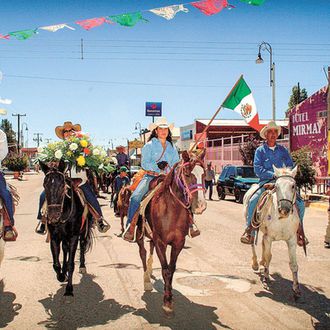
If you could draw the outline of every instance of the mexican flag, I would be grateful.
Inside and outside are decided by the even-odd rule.
[[[259,122],[259,117],[257,111],[256,105],[252,94],[250,89],[243,78],[242,75],[235,85],[232,90],[223,103],[222,106],[226,108],[231,109],[240,114],[245,120],[249,125],[258,131],[260,131],[263,126]]]

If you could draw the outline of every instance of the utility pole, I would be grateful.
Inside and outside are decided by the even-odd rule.
[[[20,151],[20,131],[21,133],[20,128],[20,119],[21,117],[25,117],[27,115],[25,114],[12,114],[12,116],[17,117],[18,117],[18,122],[17,137],[18,137],[17,140],[17,150],[19,154]]]
[[[35,133],[33,134],[37,137],[33,138],[33,141],[37,142],[37,147],[39,147],[40,143],[41,141],[42,143],[42,137],[40,137],[44,134],[40,133]]]

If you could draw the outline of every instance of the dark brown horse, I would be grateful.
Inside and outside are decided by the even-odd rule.
[[[130,199],[132,193],[129,187],[125,186],[123,187],[122,187],[118,194],[118,200],[117,204],[118,210],[120,216],[121,224],[121,233],[125,232],[124,231],[124,218],[127,216],[128,212],[129,199]]]
[[[80,242],[80,273],[86,273],[85,260],[85,253],[91,245],[92,241],[92,223],[88,219],[83,223],[82,217],[84,209],[79,197],[73,187],[73,183],[65,176],[65,165],[62,160],[57,168],[52,168],[41,162],[40,163],[42,169],[45,174],[43,185],[44,186],[47,206],[47,223],[50,236],[50,244],[53,260],[53,267],[56,273],[58,281],[63,282],[67,280],[65,292],[64,296],[73,296],[72,278],[75,266],[75,256],[79,240]],[[62,266],[59,259],[60,255],[61,244],[63,253],[63,263]]]
[[[152,286],[150,278],[152,273],[152,257],[154,246],[161,264],[164,283],[164,291],[163,308],[166,313],[173,313],[172,292],[172,281],[176,266],[177,259],[185,243],[185,238],[189,230],[189,226],[192,222],[193,214],[200,214],[204,212],[206,208],[206,203],[204,195],[205,192],[203,183],[205,172],[203,161],[205,152],[200,157],[191,156],[185,151],[182,156],[182,161],[176,164],[165,178],[156,194],[154,196],[146,209],[145,217],[152,231],[150,247],[150,258],[146,261],[146,250],[144,246],[144,240],[141,234],[141,224],[139,224],[137,235],[140,254],[144,270],[144,288],[147,292],[152,290]],[[167,246],[171,246],[170,262],[167,261],[166,253]]]

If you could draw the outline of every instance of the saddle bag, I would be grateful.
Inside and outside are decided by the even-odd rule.
[[[146,171],[142,169],[140,169],[135,175],[133,179],[133,183],[129,186],[129,188],[132,192],[136,190],[137,187],[145,175],[146,173]]]

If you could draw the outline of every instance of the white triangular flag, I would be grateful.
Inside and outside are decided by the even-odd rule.
[[[9,105],[12,103],[12,100],[8,99],[5,99],[0,97],[0,104],[4,104]]]
[[[157,8],[149,10],[151,12],[168,20],[169,20],[173,19],[178,12],[182,11],[186,13],[190,11],[186,8],[185,8],[183,4],[179,4],[181,5],[175,5],[159,8]]]
[[[46,30],[51,32],[55,32],[66,27],[67,28],[73,30],[75,30],[75,28],[68,26],[70,25],[64,24],[56,24],[58,25],[54,25],[41,27],[37,28],[40,29]]]

